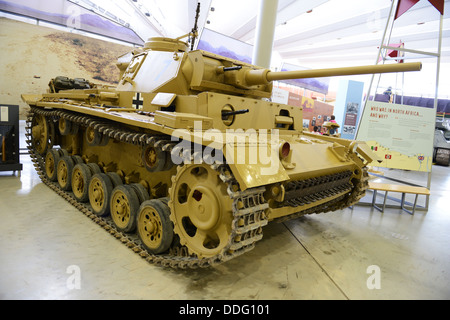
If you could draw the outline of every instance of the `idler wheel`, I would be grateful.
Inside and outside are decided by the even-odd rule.
[[[69,191],[71,190],[72,171],[75,165],[73,160],[72,157],[68,156],[63,156],[59,161],[57,167],[57,177],[58,183],[62,190]]]
[[[170,220],[170,210],[166,203],[158,199],[151,200],[147,200],[141,204],[137,217],[137,233],[143,245],[150,254],[159,254],[167,251],[170,247],[173,240],[173,226]]]
[[[98,216],[107,216],[110,212],[110,201],[113,189],[113,185],[111,180],[107,174],[101,173],[96,173],[92,178],[89,184],[89,201],[94,212]]]
[[[49,125],[45,117],[40,114],[36,114],[32,120],[32,128],[31,132],[32,136],[32,143],[35,150],[41,155],[45,155],[49,147],[50,143]]]
[[[119,230],[125,232],[131,232],[135,230],[136,226],[136,216],[140,205],[138,197],[136,193],[131,186],[127,185],[120,185],[115,187],[112,193],[110,204],[111,217],[112,217],[114,223]]]
[[[230,238],[233,218],[232,209],[232,201],[227,192],[227,186],[220,178],[218,173],[209,166],[204,164],[199,165],[191,164],[179,168],[176,176],[172,178],[173,185],[169,191],[170,198],[169,205],[171,212],[171,220],[174,224],[174,232],[179,235],[181,244],[187,246],[190,254],[195,254],[200,257],[211,257],[220,254],[226,249]]]
[[[92,175],[90,168],[86,164],[82,163],[83,164],[79,163],[74,166],[72,173],[72,177],[71,181],[73,194],[74,194],[75,198],[81,202],[87,202],[89,199],[89,185]]]

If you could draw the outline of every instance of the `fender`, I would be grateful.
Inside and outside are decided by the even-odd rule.
[[[285,181],[290,179],[282,162],[279,157],[278,146],[273,144],[260,144],[248,142],[244,143],[234,142],[228,142],[225,146],[225,151],[224,153],[226,160],[236,179],[239,183],[242,191],[251,188],[275,183]]]

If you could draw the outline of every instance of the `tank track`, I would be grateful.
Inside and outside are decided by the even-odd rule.
[[[327,181],[333,187],[327,190],[323,190],[320,186],[320,191],[314,194],[309,194],[300,198],[287,200],[286,204],[291,206],[300,207],[311,202],[321,200],[323,199],[345,191],[349,192],[327,202],[315,207],[310,208],[296,213],[275,219],[274,221],[281,223],[282,222],[300,217],[307,214],[318,213],[322,213],[340,210],[350,207],[359,202],[360,199],[365,196],[365,192],[368,188],[369,175],[367,167],[362,167],[362,178],[353,185],[349,182],[343,185],[335,186],[338,181],[346,178],[350,175],[347,171],[339,174],[322,177],[305,180],[305,181],[312,180],[316,182],[319,180]],[[303,182],[295,181],[292,184],[304,184]],[[316,188],[319,187],[311,182],[309,184],[313,184],[312,188]]]
[[[350,170],[330,175],[323,176],[302,180],[288,182],[286,186],[285,199],[282,204],[282,206],[291,206],[296,207],[311,203],[324,198],[332,196],[335,194],[351,190],[353,185],[349,181],[353,173]]]
[[[31,130],[32,120],[35,114],[41,114],[47,119],[51,118],[56,119],[62,117],[82,126],[90,126],[108,136],[121,142],[145,145],[150,144],[162,144],[164,151],[171,150],[174,145],[165,137],[157,137],[152,135],[127,131],[106,121],[94,119],[92,117],[84,116],[61,110],[48,110],[32,107],[26,121],[27,147],[34,166],[42,182],[117,239],[134,252],[150,263],[166,267],[185,269],[189,268],[210,267],[225,262],[253,249],[256,242],[262,240],[262,229],[268,222],[265,212],[268,206],[263,197],[264,187],[254,188],[243,191],[237,190],[238,183],[224,164],[218,163],[211,164],[211,168],[218,171],[222,181],[228,185],[228,193],[233,202],[232,208],[233,212],[232,230],[225,252],[213,257],[200,259],[192,255],[188,255],[187,247],[174,247],[167,254],[155,255],[149,253],[143,248],[137,235],[124,233],[118,230],[110,217],[98,217],[92,210],[89,204],[78,202],[71,193],[60,189],[59,185],[46,177],[44,167],[45,157],[37,153],[32,144]],[[195,155],[180,155],[184,162],[189,162]]]

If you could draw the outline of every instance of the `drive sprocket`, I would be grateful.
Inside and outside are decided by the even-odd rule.
[[[190,254],[194,254],[201,258],[208,258],[219,255],[228,250],[231,242],[233,215],[232,200],[227,191],[228,185],[221,180],[217,171],[213,169],[208,164],[188,164],[178,167],[177,173],[172,180],[173,183],[169,193],[170,198],[169,205],[171,212],[170,218],[174,225],[174,231],[179,236],[181,244],[186,246]]]

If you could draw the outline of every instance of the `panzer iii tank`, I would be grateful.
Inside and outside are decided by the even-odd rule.
[[[27,121],[28,150],[42,181],[134,251],[152,263],[175,268],[207,267],[232,259],[250,250],[262,239],[264,226],[273,221],[282,221],[308,214],[339,210],[355,204],[363,196],[368,184],[366,166],[376,158],[364,143],[302,132],[302,108],[271,102],[272,81],[285,79],[370,73],[400,72],[420,69],[420,64],[403,64],[289,72],[276,72],[200,50],[190,51],[186,43],[178,39],[151,38],[143,48],[119,58],[120,80],[116,87],[97,85],[85,80],[60,77],[51,80],[47,94],[22,94],[23,100],[31,107]]]

